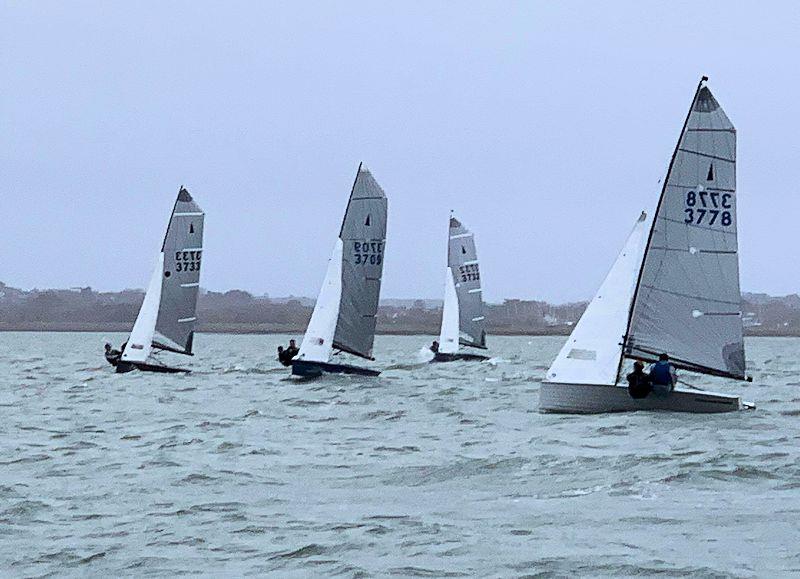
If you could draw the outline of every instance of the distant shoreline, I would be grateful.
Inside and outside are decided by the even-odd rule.
[[[132,323],[99,323],[45,322],[7,323],[0,322],[0,332],[100,333],[104,332],[123,333],[131,332]],[[306,331],[304,327],[265,323],[261,324],[242,324],[221,323],[201,325],[196,331],[201,334],[264,335],[301,335]],[[528,336],[535,337],[558,336],[567,337],[570,333],[573,326],[558,326],[552,328],[530,331],[500,328],[487,328],[488,335],[503,336]],[[378,328],[377,335],[413,336],[417,335],[434,336],[440,332],[438,328],[385,328]],[[800,337],[800,332],[792,331],[781,332],[773,330],[766,330],[757,328],[746,328],[744,334],[748,337]]]

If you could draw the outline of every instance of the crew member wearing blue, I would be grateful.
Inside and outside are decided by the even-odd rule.
[[[668,395],[674,390],[677,379],[675,368],[671,363],[668,354],[664,353],[659,356],[659,361],[652,365],[649,373],[652,386],[652,390],[655,395],[663,397]]]

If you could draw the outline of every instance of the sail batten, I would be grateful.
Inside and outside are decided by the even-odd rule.
[[[668,354],[679,366],[702,373],[743,378],[745,366],[740,305],[736,196],[736,130],[708,88],[700,83],[674,152],[650,232],[631,308],[625,346],[626,356]],[[737,311],[720,311],[719,305],[732,305]]]

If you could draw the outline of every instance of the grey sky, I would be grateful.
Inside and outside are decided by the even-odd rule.
[[[448,210],[476,232],[487,300],[516,297],[568,301],[592,296],[641,210],[652,207],[699,75],[710,75],[710,87],[739,131],[739,218],[743,289],[782,293],[799,291],[797,218],[800,213],[797,110],[800,9],[795,2],[689,2],[363,2],[4,2],[0,3],[0,192],[4,221],[0,230],[0,281],[28,288],[87,285],[103,289],[146,286],[178,187],[184,183],[207,213],[203,284],[210,289],[244,288],[259,293],[317,295],[359,160],[365,161],[389,196],[389,225],[383,297],[440,297],[443,290]]]

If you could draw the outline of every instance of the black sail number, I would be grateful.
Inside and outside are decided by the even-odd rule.
[[[384,243],[380,241],[355,241],[353,244],[353,256],[355,265],[380,265],[382,262],[383,247]]]
[[[176,262],[175,269],[178,272],[189,272],[200,271],[202,250],[186,250],[184,251],[175,251],[175,258]]]
[[[733,222],[732,208],[732,193],[721,193],[717,191],[699,191],[691,190],[686,193],[684,213],[684,223],[698,225],[730,227]]]
[[[480,274],[479,267],[477,263],[467,264],[459,266],[458,270],[458,274],[461,282],[480,281]]]

